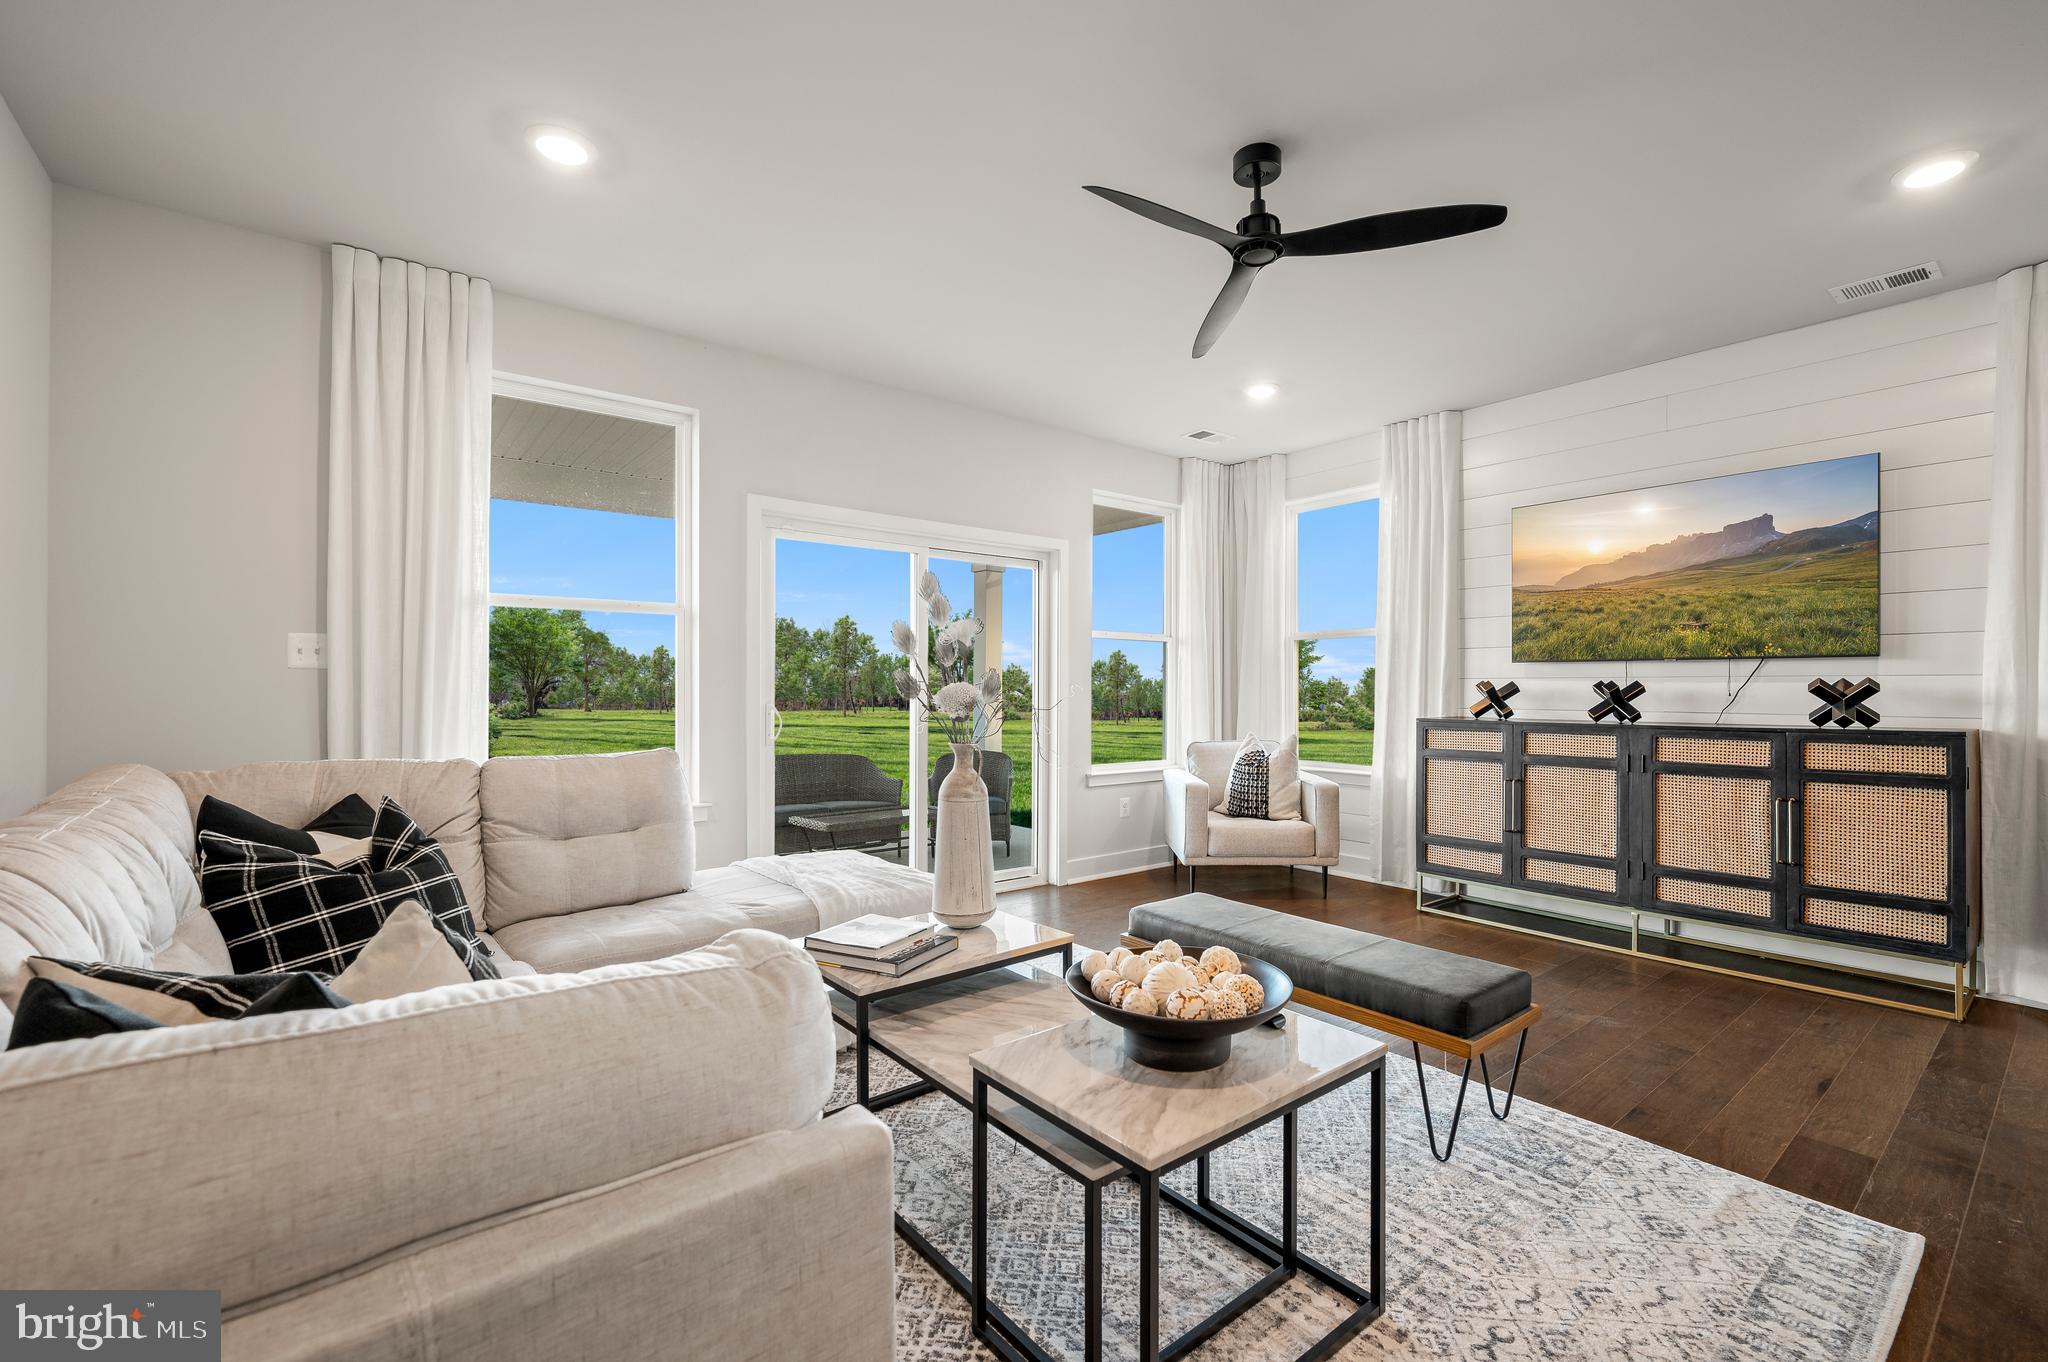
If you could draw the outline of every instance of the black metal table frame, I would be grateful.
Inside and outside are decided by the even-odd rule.
[[[1062,956],[1063,970],[1072,966],[1073,941],[1048,945],[1024,954],[992,959],[983,967],[920,981],[906,976],[887,988],[863,995],[855,994],[835,981],[836,968],[820,967],[826,986],[849,1000],[855,1015],[850,1023],[834,1009],[831,1013],[834,1023],[853,1032],[856,1055],[856,1094],[854,1102],[872,1112],[930,1093],[938,1087],[932,1080],[922,1078],[878,1095],[870,1093],[870,1051],[877,1048],[901,1066],[916,1074],[920,1070],[872,1040],[870,1025],[872,1003],[1055,954]]]
[[[1368,1065],[1323,1084],[1250,1126],[1242,1127],[1155,1171],[1141,1169],[1054,1113],[977,1070],[975,1074],[971,1281],[898,1214],[898,1232],[972,1303],[974,1334],[1008,1362],[1056,1362],[1018,1322],[987,1298],[988,1193],[987,1172],[988,1093],[991,1087],[1119,1165],[1122,1171],[1100,1178],[1083,1177],[1050,1158],[1047,1163],[1084,1186],[1084,1358],[1098,1362],[1102,1352],[1102,1186],[1128,1174],[1138,1183],[1140,1200],[1139,1362],[1170,1362],[1197,1348],[1300,1271],[1353,1302],[1355,1309],[1299,1356],[1296,1362],[1322,1362],[1380,1316],[1384,1309],[1385,1193],[1385,1054]],[[1298,1110],[1367,1074],[1372,1082],[1371,1260],[1369,1289],[1359,1285],[1298,1248]],[[1159,1215],[1162,1199],[1267,1265],[1267,1272],[1182,1335],[1162,1346],[1159,1336]],[[1278,1239],[1218,1203],[1211,1194],[1209,1154],[1279,1119],[1283,1126],[1282,1231]],[[1194,1162],[1198,1192],[1192,1199],[1162,1183],[1165,1175]]]

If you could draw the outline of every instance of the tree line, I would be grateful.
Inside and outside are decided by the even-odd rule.
[[[659,644],[644,656],[611,641],[606,633],[590,626],[580,611],[514,607],[493,607],[490,622],[490,697],[494,712],[504,717],[534,717],[544,708],[673,710],[675,702],[675,661],[670,649]]]
[[[1091,669],[1092,716],[1097,719],[1124,721],[1139,718],[1158,718],[1164,714],[1164,677],[1145,677],[1139,666],[1120,649],[1115,649],[1106,658],[1094,660]]]
[[[827,627],[808,629],[786,616],[776,619],[775,672],[775,704],[781,710],[836,710],[855,715],[870,707],[905,709],[908,703],[897,693],[893,678],[896,671],[909,668],[909,660],[893,649],[886,651],[850,616],[843,615]],[[1003,667],[1002,682],[1006,708],[1011,715],[1026,715],[1033,705],[1029,671],[1013,663]],[[927,630],[929,656],[935,631]]]
[[[1376,668],[1366,667],[1356,684],[1349,685],[1340,677],[1319,678],[1312,675],[1312,666],[1323,659],[1312,640],[1297,640],[1298,692],[1298,723],[1303,726],[1313,725],[1328,730],[1373,728],[1376,687]]]

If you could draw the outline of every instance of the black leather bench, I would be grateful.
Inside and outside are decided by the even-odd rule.
[[[1214,944],[1266,961],[1289,974],[1299,1003],[1406,1038],[1413,1046],[1432,1153],[1441,1162],[1451,1157],[1473,1059],[1478,1058],[1491,1112],[1504,1121],[1511,1110],[1528,1028],[1541,1016],[1532,999],[1532,977],[1523,970],[1196,892],[1132,909],[1126,942],[1137,947],[1170,938],[1194,955]],[[1441,1153],[1438,1149],[1420,1051],[1423,1043],[1464,1060],[1457,1104]],[[1515,1062],[1505,1089],[1506,1104],[1496,1108],[1485,1052],[1511,1038],[1516,1042]]]

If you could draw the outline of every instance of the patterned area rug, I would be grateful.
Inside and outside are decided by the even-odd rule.
[[[1436,1165],[1425,1144],[1413,1061],[1400,1053],[1388,1056],[1388,1312],[1338,1356],[1411,1362],[1878,1362],[1887,1352],[1923,1249],[1922,1239],[1518,1098],[1507,1124],[1488,1117],[1481,1092],[1471,1092],[1452,1164]],[[1057,1356],[1081,1356],[1082,1201],[1079,1186],[998,1134],[989,1156],[997,1200],[990,1223],[994,1299]],[[1369,1081],[1360,1080],[1300,1113],[1303,1249],[1359,1282],[1367,1279]],[[972,1119],[961,1105],[934,1094],[882,1112],[895,1133],[897,1208],[964,1269],[969,1262]],[[1173,1338],[1259,1275],[1251,1258],[1170,1208],[1162,1212],[1162,1331]],[[899,1239],[896,1325],[898,1362],[955,1362],[993,1357],[971,1334],[966,1301]],[[1297,1277],[1208,1343],[1197,1355],[1238,1360],[1294,1358],[1347,1311],[1340,1297]],[[1105,1356],[1136,1354],[1137,1201],[1125,1180],[1105,1188]],[[1218,1201],[1277,1234],[1281,1143],[1277,1122],[1211,1157]],[[1455,1097],[1456,1075],[1431,1069],[1432,1102],[1441,1122]],[[839,1102],[852,1096],[851,1051],[841,1052]],[[877,1056],[877,1092],[907,1077]],[[1169,1178],[1192,1196],[1192,1168]]]

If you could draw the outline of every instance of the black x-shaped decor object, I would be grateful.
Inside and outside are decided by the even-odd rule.
[[[1632,702],[1644,694],[1647,688],[1641,681],[1631,680],[1624,687],[1610,680],[1594,682],[1593,689],[1600,700],[1588,710],[1590,720],[1597,722],[1611,715],[1619,722],[1637,723],[1641,717],[1640,711]]]
[[[1880,684],[1867,677],[1853,684],[1845,678],[1831,682],[1817,677],[1808,684],[1809,692],[1825,702],[1809,713],[1809,720],[1817,726],[1824,727],[1830,723],[1846,728],[1857,722],[1871,728],[1878,723],[1880,715],[1863,703],[1879,692]]]
[[[1475,688],[1483,698],[1470,707],[1471,718],[1481,719],[1492,713],[1502,720],[1513,718],[1513,709],[1505,702],[1520,692],[1518,683],[1511,681],[1498,687],[1490,681],[1482,681],[1477,683]]]

